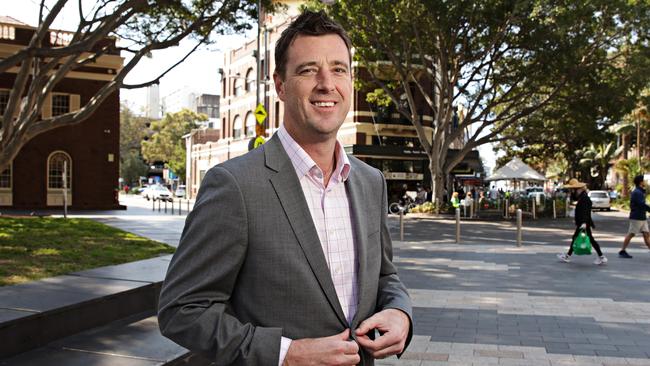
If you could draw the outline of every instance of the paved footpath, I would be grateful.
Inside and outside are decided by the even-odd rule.
[[[594,255],[577,257],[570,264],[558,262],[555,255],[566,250],[572,230],[571,223],[566,221],[543,220],[527,223],[523,247],[515,247],[515,230],[510,222],[475,222],[463,224],[462,244],[454,244],[453,222],[449,220],[406,219],[405,241],[394,241],[394,257],[400,276],[409,289],[414,305],[415,337],[401,361],[394,358],[378,361],[380,365],[650,365],[650,253],[635,239],[631,252],[635,259],[619,259],[616,254],[627,225],[624,215],[620,213],[596,214],[597,229],[594,234],[610,260],[607,266],[593,266]],[[392,218],[390,228],[394,238],[399,237],[397,220]]]
[[[634,239],[630,252],[635,259],[619,259],[616,253],[627,227],[624,213],[613,212],[594,215],[597,228],[594,233],[610,260],[606,266],[593,266],[594,256],[576,257],[570,264],[558,262],[555,255],[566,250],[573,227],[569,220],[525,221],[524,242],[522,248],[515,245],[516,234],[512,222],[498,221],[476,221],[463,223],[461,244],[454,244],[454,225],[452,220],[419,218],[409,214],[405,221],[405,241],[394,240],[394,259],[402,279],[408,287],[414,303],[414,336],[410,347],[399,361],[394,357],[378,361],[377,365],[527,365],[650,365],[650,252],[641,246],[639,237]],[[137,196],[124,198],[129,207],[127,211],[97,214],[94,218],[117,227],[172,244],[177,245],[186,215],[173,216],[151,211],[151,203]],[[393,238],[399,238],[398,219],[391,215],[389,223]]]

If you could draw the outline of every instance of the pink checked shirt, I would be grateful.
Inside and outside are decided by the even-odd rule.
[[[339,142],[336,143],[336,166],[326,187],[323,180],[323,172],[311,158],[289,134],[282,125],[277,134],[295,169],[311,214],[335,288],[339,302],[349,324],[357,311],[357,255],[355,247],[349,203],[344,184],[349,175],[350,165],[348,158]],[[283,336],[280,355],[280,365],[282,364],[291,341]]]

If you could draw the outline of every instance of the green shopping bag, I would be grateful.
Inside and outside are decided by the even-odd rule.
[[[572,243],[573,253],[577,255],[587,255],[591,254],[592,250],[592,246],[588,235],[587,234],[585,229],[581,229],[580,232]]]

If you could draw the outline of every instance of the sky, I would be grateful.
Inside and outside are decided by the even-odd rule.
[[[222,51],[237,47],[246,37],[242,35],[223,36],[217,38],[214,44],[203,46],[193,54],[184,62],[173,70],[162,79],[159,87],[161,102],[166,103],[169,108],[178,107],[178,103],[186,103],[189,93],[197,93],[220,94],[218,69],[222,66],[223,60]],[[143,59],[135,69],[131,71],[125,80],[127,84],[135,84],[147,81],[155,77],[186,54],[193,45],[189,42],[183,42],[178,46],[164,50],[154,51],[152,59]],[[0,0],[0,15],[6,15],[33,26],[38,23],[39,0]],[[122,89],[120,94],[122,102],[126,104],[137,113],[143,113],[147,99],[147,92],[146,88],[131,90]],[[67,30],[74,30],[78,22],[77,1],[70,1],[54,23],[52,28]],[[493,168],[496,157],[490,144],[479,147],[480,154],[485,164]],[[46,4],[52,4],[55,0],[46,0]],[[83,3],[92,3],[92,0],[82,0]]]
[[[197,93],[219,94],[219,79],[218,70],[222,65],[223,56],[221,51],[235,47],[245,35],[219,36],[215,44],[203,46],[163,78],[159,87],[161,99],[167,98],[170,103],[180,100],[184,101],[190,92]],[[135,84],[147,81],[155,77],[186,54],[194,44],[190,42],[182,42],[179,46],[153,52],[153,57],[149,59],[143,59],[135,69],[131,71],[125,80],[127,84]],[[38,22],[38,16],[40,0],[0,0],[0,15],[10,16],[29,25],[35,26]],[[53,24],[52,28],[67,30],[74,30],[78,22],[77,1],[70,1]],[[136,113],[143,109],[146,103],[147,92],[145,88],[132,90],[121,89],[121,101],[127,103]],[[49,0],[45,4],[51,4],[55,1]],[[84,0],[86,4],[92,1]]]

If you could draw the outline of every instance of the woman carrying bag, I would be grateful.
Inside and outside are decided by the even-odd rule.
[[[599,245],[593,237],[591,228],[596,228],[591,217],[592,203],[586,191],[586,183],[580,182],[573,177],[564,187],[572,190],[572,196],[577,197],[577,203],[575,209],[575,219],[576,229],[573,235],[567,254],[559,254],[557,255],[560,260],[564,262],[571,262],[570,258],[574,251],[573,244],[580,233],[584,230],[598,256],[594,262],[597,265],[602,265],[607,263],[607,259],[603,254]]]

